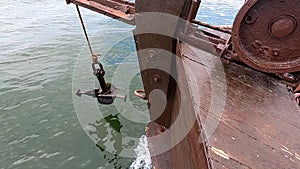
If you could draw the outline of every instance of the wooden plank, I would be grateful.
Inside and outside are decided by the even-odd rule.
[[[166,140],[165,138],[167,137],[161,137],[160,135],[162,132],[162,126],[154,122],[151,122],[147,125],[146,130],[146,135],[148,139],[148,143],[149,148],[151,155],[152,164],[153,168],[158,169],[172,169],[173,167],[172,158],[172,154],[171,150],[165,152],[161,154],[155,152],[159,152],[159,149],[162,147],[170,147],[170,141],[168,138],[170,138],[170,136],[166,136],[168,137]],[[156,140],[158,142],[154,142],[149,139],[152,137],[157,137]]]
[[[184,168],[191,169],[196,169],[200,168],[203,169],[208,168],[207,164],[207,160],[203,144],[199,142],[201,135],[200,126],[196,119],[197,119],[192,101],[192,98],[188,87],[188,83],[181,58],[177,57],[176,59],[177,77],[177,85],[172,111],[171,127],[164,132],[163,127],[155,122],[150,122],[148,126],[146,131],[150,149],[152,156],[152,160],[154,164],[155,168],[169,169],[180,169]],[[166,149],[167,151],[161,154],[157,153],[162,149]],[[181,53],[178,47],[177,53]],[[154,141],[152,138],[153,136],[156,137]]]
[[[134,8],[130,5],[115,2],[111,1],[97,0],[98,1],[80,0],[67,0],[67,3],[73,3],[75,4],[83,7],[96,12],[110,17],[114,19],[117,19],[123,22],[128,24],[135,25],[134,14]]]
[[[210,162],[211,164],[211,168],[224,169],[230,169],[232,168],[228,168],[228,167],[213,159],[212,158]]]
[[[138,52],[138,57],[141,71],[142,79],[147,99],[154,89],[158,89],[164,92],[167,97],[167,104],[164,112],[159,112],[149,104],[150,117],[152,121],[169,128],[171,124],[172,109],[175,91],[176,89],[176,83],[170,75],[171,70],[176,74],[176,61],[174,56],[176,55],[176,39],[175,39],[178,27],[179,17],[183,15],[183,12],[190,8],[187,4],[191,2],[191,0],[166,0],[162,1],[154,0],[136,0],[135,4],[136,18],[135,16],[136,28],[134,32],[135,36],[136,47]],[[156,97],[155,100],[162,100],[157,102],[164,102],[163,98]],[[159,82],[155,81],[155,77],[159,77]],[[153,64],[157,68],[152,68]]]
[[[136,28],[134,32],[136,45],[138,51],[138,55],[143,83],[147,97],[150,101],[149,106],[150,117],[152,121],[148,126],[148,130],[147,135],[149,142],[153,165],[156,169],[160,169],[207,168],[207,162],[204,153],[204,146],[199,144],[191,144],[194,140],[196,143],[200,133],[199,128],[195,120],[191,124],[189,119],[195,119],[195,115],[191,104],[185,104],[185,114],[192,116],[191,118],[184,118],[180,120],[178,126],[174,128],[170,128],[176,119],[178,115],[180,107],[180,102],[186,102],[180,99],[182,95],[190,99],[186,84],[185,84],[186,93],[178,90],[177,78],[185,77],[184,72],[178,67],[181,63],[178,64],[176,56],[177,42],[176,38],[177,36],[179,17],[187,15],[191,0],[166,0],[162,1],[154,0],[136,0],[135,4],[136,18]],[[164,92],[167,101],[166,106],[163,112],[157,111],[155,107],[165,102],[164,97],[154,97],[155,101],[148,98],[152,91],[157,89]],[[193,130],[183,133],[181,133],[188,123],[193,125]],[[157,132],[161,125],[167,129],[164,133]],[[163,149],[167,147],[168,151],[161,154],[157,154],[161,148]],[[149,136],[153,137],[153,132],[158,138],[152,141]],[[146,12],[157,12],[154,14]],[[177,143],[178,136],[180,141]],[[186,82],[183,78],[182,81]],[[168,135],[163,137],[162,135]]]
[[[208,168],[207,164],[207,160],[203,143],[199,142],[201,135],[200,127],[195,113],[194,107],[192,103],[192,99],[190,91],[188,87],[189,85],[186,76],[181,58],[177,56],[177,70],[178,76],[177,83],[177,87],[172,115],[172,123],[173,125],[171,129],[171,141],[176,146],[172,149],[173,169],[180,169],[184,168],[195,169],[201,168],[202,169]],[[179,54],[181,53],[180,49],[179,47],[177,53]],[[177,145],[176,140],[179,140],[182,139]],[[178,122],[179,124],[174,125]]]
[[[269,168],[273,169],[282,168],[300,168],[300,145],[299,141],[300,135],[300,113],[299,108],[288,92],[287,87],[279,81],[267,75],[245,67],[232,63],[228,65],[220,66],[218,58],[202,51],[182,44],[183,58],[185,69],[192,69],[195,74],[187,74],[188,78],[195,77],[198,84],[198,90],[201,97],[201,102],[194,99],[194,104],[198,106],[199,123],[201,123],[207,136],[205,143],[211,168]],[[217,93],[218,97],[225,99],[219,100],[213,96],[211,87],[219,86],[220,88],[225,84],[226,86],[226,93],[221,92]],[[218,113],[214,114],[213,107],[210,105],[216,106],[215,102],[220,105],[224,102],[224,108],[220,119],[218,119]],[[218,125],[211,136],[208,132],[213,125]],[[205,125],[210,118],[212,124]],[[223,77],[222,73],[226,74],[224,80]],[[194,90],[196,86],[190,85]]]

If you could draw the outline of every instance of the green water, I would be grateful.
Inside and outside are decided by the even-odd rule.
[[[138,123],[129,121],[112,106],[101,107],[97,113],[102,114],[103,118],[90,120],[94,125],[95,133],[99,140],[98,145],[85,133],[80,124],[74,106],[73,96],[75,92],[72,88],[74,69],[76,65],[76,61],[82,59],[87,61],[85,65],[79,65],[84,72],[93,79],[85,40],[73,5],[67,6],[64,1],[55,0],[47,1],[29,0],[25,1],[1,1],[0,14],[0,44],[0,97],[0,169],[13,168],[73,168],[128,168],[137,158],[134,150],[137,150],[137,146],[145,141],[144,134],[145,123]],[[91,39],[94,44],[94,51],[102,54],[101,45],[108,45],[113,47],[104,58],[104,62],[107,73],[106,77],[110,80],[113,73],[109,73],[119,64],[128,62],[122,58],[135,51],[133,39],[129,37],[120,42],[118,38],[131,32],[134,28],[86,10],[82,10]],[[130,91],[125,90],[121,93],[129,93],[132,102],[138,110],[147,110],[144,102],[134,98],[131,93],[135,88],[142,88],[141,80],[137,73],[130,85]],[[116,142],[113,148],[119,151],[125,147],[132,150],[132,158],[114,156],[111,152],[105,150],[105,142]],[[134,138],[140,138],[141,142],[135,142],[128,145],[122,142],[123,136],[134,132]],[[102,140],[107,137],[109,133],[120,133],[109,140]],[[137,64],[135,57],[131,57],[131,64]],[[148,151],[141,144],[141,151]],[[90,98],[82,96],[82,102]],[[90,89],[96,87],[93,82]],[[128,69],[137,69],[137,67],[132,67]],[[117,86],[123,88],[128,86]],[[111,27],[110,31],[107,26]]]
[[[0,169],[38,169],[49,168],[74,169],[81,168],[85,169],[102,168],[150,168],[151,164],[144,132],[145,126],[148,121],[145,102],[133,96],[133,90],[143,88],[138,70],[138,64],[135,52],[135,47],[131,32],[135,28],[82,8],[82,12],[95,52],[102,54],[102,60],[106,70],[107,80],[115,82],[121,94],[128,94],[129,100],[125,103],[121,100],[117,100],[115,105],[107,106],[98,105],[95,99],[87,97],[78,98],[74,94],[77,89],[88,90],[96,88],[97,83],[92,75],[88,50],[74,5],[67,5],[61,0],[22,0],[8,1],[0,0],[0,98]],[[231,24],[237,10],[243,1],[229,1],[230,5],[211,0],[203,3],[203,8],[207,10],[211,15],[201,10],[198,17],[206,21],[217,24]],[[214,12],[223,6],[224,12]],[[123,153],[126,149],[125,155],[113,155]]]

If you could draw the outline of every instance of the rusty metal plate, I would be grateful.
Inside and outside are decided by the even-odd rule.
[[[241,60],[248,65],[258,70],[271,73],[280,73],[300,71],[300,14],[299,10],[300,4],[300,0],[248,0],[243,6],[239,12],[234,22],[232,35],[234,48]]]

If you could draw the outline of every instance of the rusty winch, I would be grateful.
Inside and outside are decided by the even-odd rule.
[[[234,22],[232,34],[232,39],[234,50],[241,61],[253,68],[268,73],[288,73],[300,71],[300,13],[299,9],[300,5],[300,0],[247,0],[239,12]]]

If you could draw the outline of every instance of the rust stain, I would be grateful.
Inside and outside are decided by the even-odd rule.
[[[293,156],[293,152],[292,154],[289,150],[288,152],[288,149],[281,148],[281,150]]]
[[[295,158],[300,161],[300,157],[296,152],[295,154]]]

